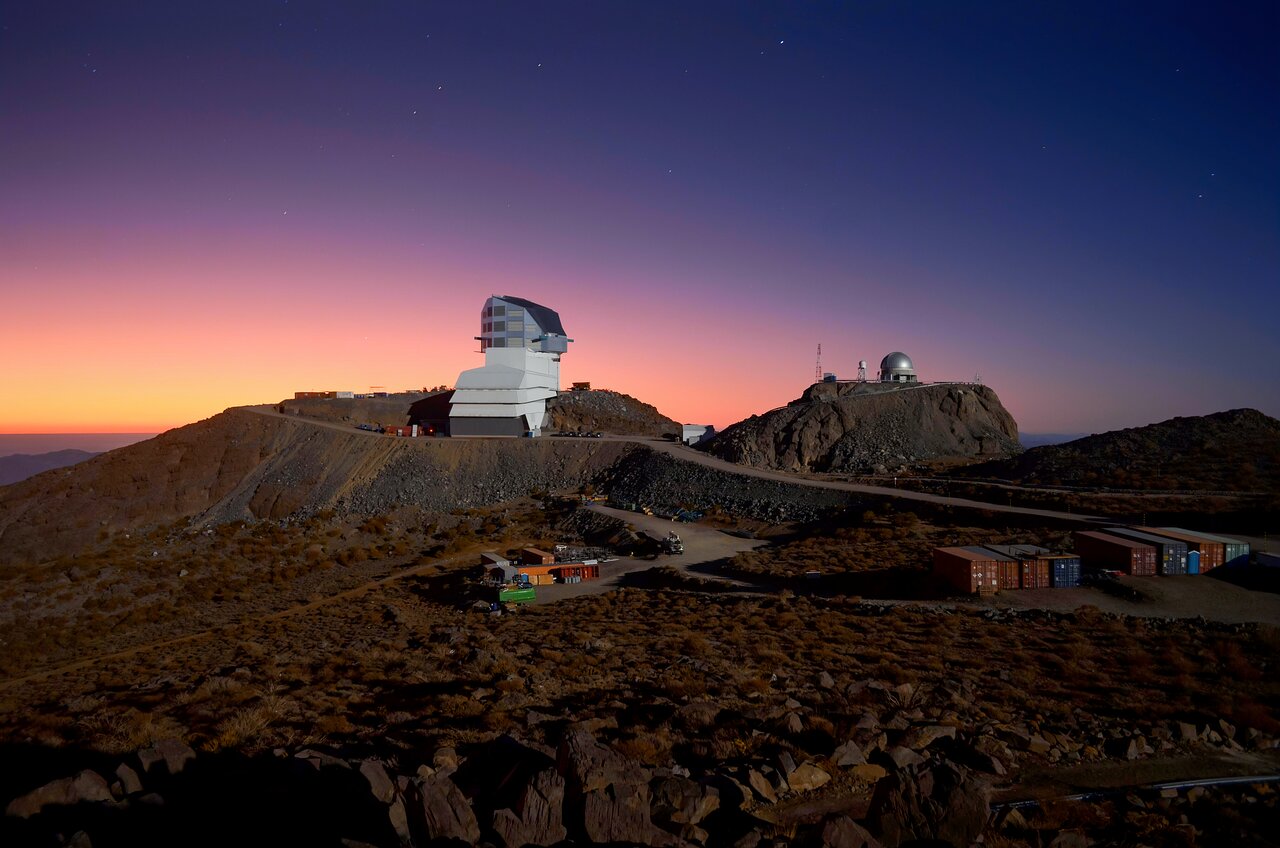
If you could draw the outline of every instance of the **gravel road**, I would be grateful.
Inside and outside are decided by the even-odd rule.
[[[549,603],[569,598],[612,591],[620,586],[624,575],[664,566],[669,566],[698,577],[716,580],[737,587],[752,588],[750,584],[699,571],[693,567],[728,558],[761,545],[762,541],[739,538],[712,528],[670,520],[593,504],[590,510],[624,521],[636,529],[661,539],[674,529],[681,537],[686,549],[684,555],[660,555],[654,560],[625,558],[601,565],[601,578],[574,584],[556,584],[537,587],[537,604]]]

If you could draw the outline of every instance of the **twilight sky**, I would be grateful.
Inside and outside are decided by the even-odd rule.
[[[1280,6],[1273,3],[628,3],[15,2],[0,9],[0,432],[153,432],[242,404],[278,400],[300,389],[398,389],[451,382],[474,365],[480,309],[489,294],[519,295],[557,308],[574,343],[563,361],[562,377],[629,392],[681,420],[725,424],[796,398],[812,379],[816,344],[823,344],[823,368],[845,377],[896,348],[910,353],[923,380],[984,378],[1027,432],[1091,432],[1246,405],[1280,417]]]

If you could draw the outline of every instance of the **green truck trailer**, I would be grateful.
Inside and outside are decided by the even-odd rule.
[[[527,588],[522,588],[513,585],[502,587],[498,592],[498,601],[501,603],[523,603],[535,601],[535,589],[531,587]]]

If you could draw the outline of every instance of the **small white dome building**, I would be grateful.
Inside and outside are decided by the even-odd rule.
[[[879,378],[881,382],[906,383],[917,383],[918,379],[912,360],[905,354],[901,352],[892,352],[883,358],[880,365],[880,374]]]

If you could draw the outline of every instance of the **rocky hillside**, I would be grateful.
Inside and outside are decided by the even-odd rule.
[[[614,434],[659,437],[667,433],[680,434],[681,424],[663,415],[653,406],[628,395],[608,390],[563,392],[548,403],[548,422],[545,428],[548,432],[567,431],[600,431]]]
[[[873,383],[824,383],[811,386],[802,397],[783,407],[732,425],[708,444],[708,451],[722,458],[745,465],[791,471],[844,472],[888,471],[917,462],[954,458],[1003,457],[1019,452],[1017,426],[993,390],[985,386],[957,385],[925,385],[906,388]]]
[[[1238,409],[1194,417],[1177,417],[1163,422],[1085,437],[1068,443],[1034,448],[1015,458],[967,467],[962,473],[977,477],[991,477],[1029,484],[1087,486],[1140,489],[1280,492],[1280,421],[1253,409]]]
[[[164,433],[156,438],[107,453],[73,467],[49,471],[0,490],[0,564],[44,560],[87,548],[108,531],[153,526],[191,517],[213,524],[234,520],[304,515],[328,508],[359,513],[380,513],[408,503],[438,512],[497,503],[540,490],[576,489],[640,446],[607,440],[483,440],[399,439],[233,408],[206,420]]]

